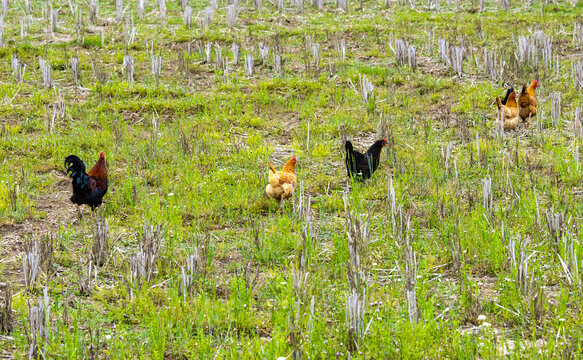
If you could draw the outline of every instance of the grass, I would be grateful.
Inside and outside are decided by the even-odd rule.
[[[266,1],[258,12],[251,2],[241,2],[235,27],[226,27],[226,3],[219,3],[212,23],[204,32],[194,18],[192,29],[184,28],[180,3],[168,1],[166,20],[160,19],[157,3],[147,3],[145,20],[138,19],[135,3],[124,4],[126,19],[116,22],[115,2],[100,3],[96,24],[90,21],[88,4],[70,3],[81,11],[79,26],[68,2],[52,2],[58,13],[58,33],[51,33],[50,20],[42,13],[46,3],[34,1],[26,40],[20,37],[24,3],[9,3],[4,23],[0,86],[0,284],[11,286],[13,330],[0,335],[0,355],[24,359],[33,347],[34,357],[59,358],[363,358],[550,358],[578,356],[582,347],[580,219],[582,215],[580,166],[571,120],[583,97],[572,79],[571,64],[583,61],[571,31],[581,15],[582,3],[512,3],[511,11],[501,12],[498,2],[486,2],[486,12],[478,12],[478,2],[440,3],[437,12],[418,2],[414,11],[405,3],[377,1],[350,4],[346,14],[328,2],[320,12],[305,2],[302,15],[286,2],[283,14]],[[483,50],[495,51],[505,63],[503,77],[517,88],[537,78],[539,113],[530,128],[497,136],[494,99],[506,92],[502,85],[490,80],[483,69]],[[101,150],[106,153],[110,190],[100,211],[78,217],[62,162],[68,154],[77,154],[91,167]],[[344,141],[348,136],[361,151],[383,136],[388,140],[379,169],[367,184],[348,184],[344,163]],[[282,207],[264,196],[269,161],[279,166],[296,154],[298,182],[294,198]],[[553,39],[552,50],[560,66],[517,62],[517,36],[543,29]],[[150,280],[134,280],[130,258],[143,248],[143,224],[161,226],[160,246]],[[25,288],[22,260],[27,240],[37,241],[53,238],[51,265],[41,269],[33,287]],[[97,222],[108,221],[107,261],[93,270],[90,291],[80,291],[79,276],[86,273]],[[461,77],[439,60],[438,38],[467,48]],[[400,66],[388,44],[401,37],[417,48],[417,68]],[[46,290],[50,307],[45,319],[46,337],[29,331],[33,310]],[[550,93],[561,92],[562,118],[556,126],[550,120]],[[44,88],[38,57],[50,64],[54,88]],[[374,98],[364,102],[359,80],[364,74],[374,86]],[[362,315],[349,315],[346,298],[353,292],[364,309]],[[134,57],[134,81],[130,83],[122,67],[125,54]],[[484,206],[482,179],[492,179],[492,207]],[[559,232],[551,232],[547,213],[565,214]],[[162,71],[159,80],[151,71],[151,53],[162,56]],[[10,67],[14,55],[26,66],[22,83]],[[47,124],[58,101],[57,88],[64,100],[65,112]],[[254,76],[245,76],[244,55],[254,56]],[[266,66],[260,62],[259,41],[271,48]],[[82,84],[76,86],[71,58],[78,57]],[[228,70],[215,66],[216,48],[229,61]],[[340,62],[337,45],[339,39],[346,39],[346,60]],[[190,4],[200,19],[207,3],[196,0]],[[273,52],[282,56],[282,74],[274,72]],[[237,64],[233,62],[231,46],[234,41],[242,47]],[[315,67],[310,43],[318,44],[320,65]],[[367,225],[368,233],[350,232],[355,224]],[[124,42],[133,27],[137,30],[133,44]],[[208,64],[204,46],[213,43]],[[355,285],[350,270],[360,274]],[[352,333],[347,322],[358,324]],[[414,309],[419,320],[410,321]]]

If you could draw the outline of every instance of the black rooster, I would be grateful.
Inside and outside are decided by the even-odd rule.
[[[387,145],[386,138],[381,139],[383,140],[378,140],[369,148],[365,154],[355,151],[351,142],[347,140],[345,144],[346,154],[345,162],[347,169],[348,177],[361,181],[369,179],[378,167],[380,163],[380,156],[382,148]]]
[[[74,203],[78,205],[88,204],[92,210],[101,205],[103,196],[107,193],[108,187],[108,176],[107,169],[105,165],[105,156],[101,151],[99,160],[87,174],[85,164],[77,156],[73,155],[68,156],[65,160],[66,171],[72,179],[73,196],[69,199]]]

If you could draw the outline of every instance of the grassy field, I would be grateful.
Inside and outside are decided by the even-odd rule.
[[[583,2],[512,2],[506,11],[499,2],[433,1],[411,3],[390,1],[330,2],[243,1],[230,5],[225,2],[101,1],[2,1],[0,69],[0,358],[305,359],[579,358],[583,348],[583,257],[580,223],[583,216],[580,149],[583,72]],[[83,207],[81,215],[69,200],[72,190],[62,162],[68,154],[77,154],[90,168],[104,150],[109,170],[109,191],[99,212]],[[495,124],[495,96],[504,96],[507,81],[517,90],[537,78],[538,115],[527,128],[501,134]],[[349,184],[344,164],[344,140],[349,137],[360,151],[384,136],[388,140],[379,169],[366,184]],[[264,195],[269,161],[279,167],[294,154],[298,158],[296,194],[282,208]]]

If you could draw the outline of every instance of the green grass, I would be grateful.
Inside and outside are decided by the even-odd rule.
[[[581,172],[572,148],[580,141],[573,136],[571,120],[583,97],[572,81],[571,64],[582,60],[572,37],[574,22],[580,20],[582,4],[512,3],[511,11],[500,11],[498,2],[486,3],[486,12],[477,12],[478,2],[439,3],[439,11],[430,11],[419,1],[414,10],[398,2],[366,1],[362,10],[355,1],[344,14],[328,2],[320,12],[307,3],[301,15],[288,2],[282,15],[267,1],[258,13],[251,2],[242,2],[235,28],[226,27],[225,3],[219,3],[211,26],[203,32],[195,21],[192,29],[184,28],[179,2],[167,2],[167,19],[160,20],[157,3],[148,2],[146,20],[138,19],[135,2],[123,5],[131,19],[115,22],[115,2],[100,3],[97,24],[90,23],[88,4],[80,4],[80,34],[68,2],[57,1],[59,32],[52,34],[41,2],[35,1],[27,39],[20,39],[21,3],[9,3],[4,22],[0,86],[0,282],[11,285],[14,330],[0,336],[1,355],[25,359],[33,342],[46,358],[297,358],[301,353],[304,358],[550,358],[578,356],[582,349],[581,275],[573,261],[580,258]],[[482,68],[484,48],[496,52],[505,63],[504,78],[517,89],[534,78],[538,79],[539,114],[530,127],[500,138],[495,128],[495,97],[504,95],[502,84],[489,80]],[[102,150],[107,156],[110,190],[98,215],[84,208],[82,218],[69,200],[71,189],[62,164],[66,155],[77,154],[91,167]],[[349,215],[369,225],[367,241],[359,244],[365,307],[363,335],[352,348],[346,318],[351,254],[347,225]],[[361,151],[383,135],[388,140],[379,169],[367,184],[348,184],[344,162],[344,138],[349,137]],[[161,225],[163,241],[151,280],[132,284],[129,258],[140,250],[144,224]],[[553,40],[553,55],[558,55],[559,72],[542,64],[521,64],[515,59],[516,37],[542,28]],[[280,167],[292,155],[298,156],[296,193],[282,208],[264,195],[269,161]],[[41,270],[37,283],[27,290],[22,269],[25,241],[53,238],[52,268]],[[91,294],[81,293],[77,278],[90,258],[95,229],[101,216],[108,222],[109,253],[105,264],[94,272]],[[461,77],[439,61],[437,39],[472,47],[473,58],[465,58]],[[29,310],[42,298],[46,288],[50,304],[46,338],[30,339]],[[417,68],[400,67],[388,44],[397,38],[407,39],[417,50]],[[406,268],[408,250],[416,259],[415,291],[419,322],[409,321]],[[557,126],[550,121],[550,93],[562,93],[562,118]],[[547,216],[550,212],[565,213],[566,224],[557,237],[549,230]],[[44,89],[38,57],[50,63],[55,89]],[[194,254],[200,255],[187,290],[182,283],[182,271]],[[361,74],[374,84],[374,97],[366,103],[359,92]],[[493,206],[484,208],[481,182],[492,178]],[[59,89],[67,109],[48,129]],[[134,83],[128,82],[122,68],[124,55],[134,56]],[[151,50],[162,57],[162,73],[158,82],[151,70]],[[215,65],[216,49],[229,61],[228,81]],[[10,66],[13,55],[27,66],[20,84]],[[529,256],[526,292],[520,276],[520,255]],[[70,58],[78,56],[82,84],[76,87]],[[319,45],[320,65],[315,67],[306,37]],[[254,77],[245,76],[244,55],[255,57]],[[268,64],[260,61],[258,42],[270,45]],[[346,61],[340,62],[336,45],[339,39],[346,39]],[[235,40],[242,48],[238,63],[234,64],[230,47]],[[274,73],[273,50],[282,56],[282,74]],[[133,23],[138,33],[133,44],[123,43]],[[212,41],[211,64],[205,62],[204,44]],[[209,4],[202,1],[190,2],[195,15]],[[399,210],[390,207],[390,178]],[[427,29],[434,29],[434,41],[428,41]],[[485,314],[487,325],[477,320]]]

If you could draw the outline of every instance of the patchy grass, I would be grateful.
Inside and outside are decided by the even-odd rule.
[[[582,352],[580,220],[583,213],[579,147],[572,119],[583,98],[572,77],[572,65],[581,61],[581,47],[572,32],[583,5],[566,2],[532,4],[512,3],[510,11],[501,11],[499,2],[487,2],[483,13],[477,2],[439,3],[437,10],[395,2],[350,3],[346,13],[327,1],[319,11],[306,2],[302,14],[289,2],[282,14],[268,1],[257,12],[252,2],[241,2],[235,27],[226,27],[226,3],[219,3],[210,26],[201,28],[207,2],[191,1],[194,17],[190,30],[183,26],[180,2],[166,2],[166,19],[160,18],[159,3],[148,2],[143,20],[138,16],[135,2],[125,3],[123,20],[117,22],[115,2],[100,3],[96,23],[90,21],[88,3],[52,1],[52,9],[58,9],[58,31],[52,34],[48,3],[32,1],[29,16],[24,3],[8,3],[0,52],[0,260],[0,283],[10,284],[14,330],[0,335],[1,357],[26,358],[31,348],[36,357],[61,358],[332,358],[422,358],[571,357]],[[501,83],[491,80],[484,69],[484,49],[497,52],[504,79],[517,88],[537,78],[539,111],[531,126],[500,137],[496,131],[494,98],[505,93]],[[110,190],[99,212],[76,214],[62,160],[75,153],[91,166],[101,150],[107,156]],[[383,136],[388,140],[379,169],[367,184],[348,184],[344,163],[344,140],[349,137],[359,150]],[[294,154],[298,157],[296,194],[282,209],[264,196],[269,160],[279,166]],[[551,37],[553,61],[519,61],[517,36],[535,34],[539,29]],[[23,263],[28,241],[52,241],[51,259],[40,268],[36,281],[26,287]],[[146,278],[136,277],[132,257],[144,249],[144,224],[160,225],[159,247]],[[438,38],[465,49],[461,76],[440,59]],[[108,224],[105,264],[89,268],[97,223]],[[416,48],[417,67],[399,66],[392,47],[402,37]],[[46,292],[45,334],[34,337],[29,324]],[[558,123],[551,122],[550,93],[562,93],[562,114]],[[53,88],[45,88],[38,57],[49,63]],[[374,85],[373,96],[365,102],[360,82],[363,75]],[[152,74],[152,54],[162,56],[161,77]],[[134,57],[133,82],[129,81],[125,55]],[[245,55],[253,55],[253,76],[246,76]],[[270,47],[265,64],[259,53],[260,41]],[[236,62],[232,54],[233,41],[241,48]],[[276,68],[273,52],[281,56],[281,73]],[[21,38],[21,20],[28,24],[26,37]],[[345,40],[345,60],[340,59],[341,40]],[[79,73],[74,74],[72,59],[77,57]],[[362,316],[349,316],[358,307]],[[311,44],[318,44],[318,60]]]

